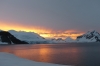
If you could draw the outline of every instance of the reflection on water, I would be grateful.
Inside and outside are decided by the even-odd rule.
[[[100,66],[100,45],[98,44],[93,45],[95,44],[42,44],[40,45],[6,45],[8,46],[4,45],[1,45],[0,48],[0,52],[7,52],[12,53],[20,57],[25,58],[36,61],[45,62],[54,63],[67,65],[71,64],[69,65],[82,66]]]

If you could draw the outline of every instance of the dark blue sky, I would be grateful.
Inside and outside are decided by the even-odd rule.
[[[48,29],[52,29],[57,31],[62,30],[77,30],[81,31],[96,30],[100,32],[100,0],[0,0],[0,20],[5,22],[6,25],[6,23],[10,23],[14,24],[15,22],[24,26],[25,26],[29,27],[27,26],[34,27],[32,26],[43,27]]]

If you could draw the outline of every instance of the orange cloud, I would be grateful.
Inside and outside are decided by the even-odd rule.
[[[64,31],[64,33],[72,33],[77,31],[75,30],[68,30]]]
[[[34,27],[22,25],[23,24],[12,23],[14,22],[9,23],[11,22],[6,22],[0,21],[0,29],[8,31],[9,30],[24,31],[29,32],[44,33],[45,31],[45,33],[49,33],[53,30],[47,29],[46,29],[43,27],[34,26]]]
[[[7,31],[10,30],[23,31],[29,32],[33,32],[37,33],[41,36],[47,38],[61,38],[65,39],[66,37],[70,37],[74,39],[76,39],[76,37],[83,34],[83,32],[80,32],[76,30],[70,30],[60,31],[62,30],[58,31],[54,30],[42,27],[33,26],[35,27],[30,26],[26,26],[21,24],[17,24],[17,21],[16,23],[10,22],[8,22],[0,21],[0,29]]]
[[[57,32],[52,31],[51,33],[40,33],[40,35],[46,38],[57,38],[55,39],[60,38],[66,39],[67,37],[71,37],[72,39],[76,39],[78,35],[79,36],[83,34],[85,33],[83,32],[82,32],[75,30],[66,30],[64,31],[55,31]]]
[[[49,33],[47,34],[40,34],[40,36],[42,36],[46,38],[57,38],[55,39],[59,38],[66,39],[67,37],[71,37],[72,39],[76,39],[76,37],[82,35],[83,33],[74,34],[70,34],[60,33],[62,34],[58,33],[60,34]]]

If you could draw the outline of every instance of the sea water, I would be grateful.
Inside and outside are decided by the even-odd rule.
[[[67,65],[82,66],[100,66],[100,43],[67,43],[65,44],[35,44],[19,45],[0,45],[0,52],[5,52],[12,53],[20,57],[35,61],[44,62],[59,64]]]

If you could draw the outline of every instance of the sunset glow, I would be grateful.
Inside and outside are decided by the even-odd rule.
[[[1,4],[0,9],[1,7],[0,16],[0,29],[3,30],[7,31],[9,30],[24,31],[29,32],[33,32],[37,33],[41,36],[45,38],[61,38],[66,39],[64,38],[70,37],[74,39],[76,39],[76,37],[85,33],[88,31],[96,30],[96,31],[100,32],[99,25],[99,23],[100,19],[96,17],[100,17],[99,14],[99,4],[96,4],[97,1],[92,1],[97,5],[93,5],[91,2],[91,6],[87,3],[83,7],[83,4],[79,4],[78,2],[74,3],[74,1],[66,0],[60,0],[62,1],[54,0],[55,1],[47,0],[42,1],[34,0],[25,0],[25,3],[23,3],[23,0],[14,0],[8,1],[3,0],[1,1],[0,2]],[[82,1],[79,0],[80,3],[84,3],[84,1],[80,2]],[[83,9],[78,9],[81,8]],[[71,3],[73,4],[70,4]],[[77,5],[78,4],[80,5]],[[94,8],[95,7],[97,8]]]
[[[55,39],[59,38],[66,39],[67,37],[71,37],[72,39],[76,39],[76,37],[82,35],[84,33],[74,34],[67,34],[61,33],[57,34],[51,33],[47,33],[49,34],[40,34],[40,36],[42,36],[46,38],[57,38]]]
[[[30,32],[34,32],[45,38],[57,38],[55,39],[59,38],[66,39],[68,37],[72,37],[70,38],[76,39],[76,37],[83,34],[84,33],[74,33],[78,31],[75,30],[71,30],[61,31],[57,31],[50,29],[49,29],[42,27],[35,27],[37,26],[32,27],[28,26],[24,26],[20,24],[17,24],[17,21],[15,25],[13,23],[11,24],[6,22],[6,25],[5,22],[0,22],[0,26],[1,28],[0,29],[3,30],[7,31],[10,30],[23,31]]]

